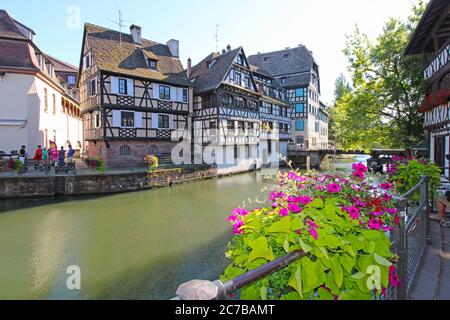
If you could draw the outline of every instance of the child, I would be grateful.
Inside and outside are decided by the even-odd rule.
[[[43,159],[43,151],[41,145],[39,145],[36,150],[35,153],[34,160],[38,161],[38,164],[40,164]]]

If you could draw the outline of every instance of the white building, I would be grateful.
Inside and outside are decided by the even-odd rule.
[[[25,145],[30,156],[32,156],[37,146],[49,147],[49,140],[56,142],[58,147],[71,145],[75,149],[81,149],[83,138],[83,132],[77,93],[74,88],[78,72],[75,67],[49,56],[40,50],[32,41],[35,34],[32,30],[10,17],[6,11],[0,9],[0,150],[7,154],[20,149],[21,145]]]

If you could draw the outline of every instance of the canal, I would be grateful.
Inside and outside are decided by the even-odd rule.
[[[263,178],[264,171],[217,179],[201,181],[162,189],[98,197],[65,199],[41,199],[0,201],[0,299],[166,299],[172,297],[180,283],[193,279],[216,280],[227,264],[224,254],[227,242],[231,239],[231,228],[225,221],[231,210],[249,198],[254,198],[261,194],[261,189],[271,183]],[[69,291],[66,285],[68,267],[73,265],[81,267],[81,290]],[[366,160],[367,156],[355,156],[337,160],[336,170],[350,170],[352,163]]]

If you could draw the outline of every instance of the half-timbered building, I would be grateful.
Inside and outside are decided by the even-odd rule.
[[[254,65],[259,68],[266,70],[276,79],[277,79],[286,90],[289,102],[295,107],[291,116],[291,126],[292,124],[291,138],[294,143],[305,149],[319,149],[324,145],[328,145],[328,136],[318,135],[316,131],[316,124],[320,119],[320,109],[321,111],[320,98],[321,92],[319,66],[312,54],[303,44],[297,47],[273,52],[263,53],[259,53],[248,57],[250,64]]]
[[[140,27],[134,25],[130,26],[130,34],[119,32],[91,24],[85,24],[79,81],[82,115],[85,133],[86,147],[90,158],[100,157],[105,160],[108,166],[119,166],[143,163],[144,156],[148,154],[157,154],[161,160],[169,162],[174,147],[180,140],[188,138],[191,124],[193,89],[179,58],[179,41],[171,40],[164,44],[142,38]]]
[[[447,0],[431,0],[415,31],[406,51],[406,55],[412,55],[421,54],[427,62],[423,75],[429,87],[428,93],[419,110],[424,113],[425,118],[424,123],[425,129],[429,131],[430,135],[430,152],[431,160],[443,168],[446,177],[450,177],[450,161],[446,157],[450,152],[450,107],[449,103],[450,93],[450,2]]]
[[[276,148],[278,152],[270,153],[272,157],[271,161],[276,161],[279,155],[287,157],[288,148],[288,144],[291,138],[291,116],[293,109],[287,98],[286,90],[282,86],[269,72],[263,69],[252,66],[253,75],[258,89],[261,96],[259,106],[261,125],[262,130],[260,134],[260,138],[267,141],[268,149]]]
[[[230,46],[221,53],[212,53],[192,68],[188,65],[188,74],[194,86],[193,136],[196,147],[196,162],[201,161],[208,163],[215,162],[219,173],[246,171],[261,167],[262,162],[270,162],[271,150],[266,141],[261,141],[260,136],[261,124],[260,120],[259,103],[261,97],[244,51],[242,47],[232,50]],[[200,153],[204,159],[197,159]]]

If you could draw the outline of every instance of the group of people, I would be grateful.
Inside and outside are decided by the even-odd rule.
[[[49,164],[58,163],[58,166],[64,166],[65,162],[66,155],[66,151],[62,145],[59,151],[56,147],[54,148],[43,148],[40,144],[36,150],[33,160],[37,161],[39,165],[40,164],[48,165]],[[26,147],[22,146],[19,152],[19,159],[25,166],[27,157]],[[70,144],[67,153],[67,157],[68,163],[73,163],[73,159],[75,152]]]

